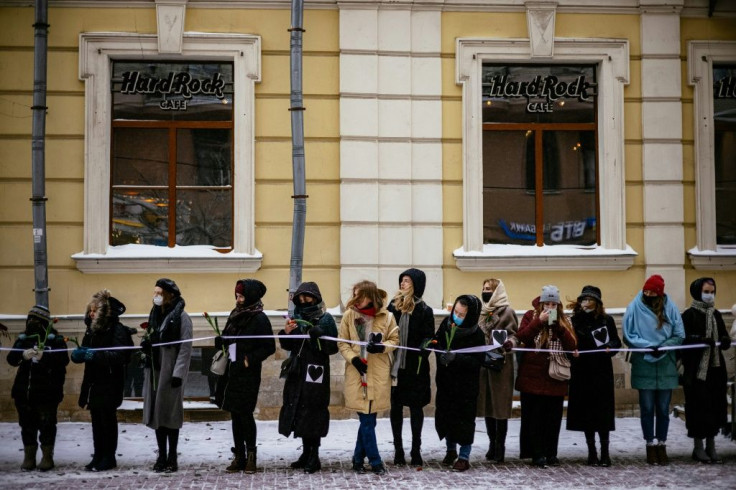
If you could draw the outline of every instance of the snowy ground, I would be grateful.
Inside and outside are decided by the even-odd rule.
[[[0,423],[0,488],[72,488],[76,490],[90,488],[371,488],[537,488],[736,488],[736,443],[719,436],[718,447],[725,461],[724,465],[702,465],[690,460],[691,440],[687,438],[683,420],[671,419],[668,451],[673,461],[669,467],[650,467],[644,463],[644,448],[638,418],[617,419],[617,430],[611,434],[613,466],[605,469],[587,467],[584,463],[587,454],[583,434],[562,430],[559,448],[561,467],[542,470],[530,468],[527,461],[518,460],[519,419],[510,420],[507,444],[507,463],[503,465],[490,464],[483,459],[488,444],[482,420],[478,419],[476,439],[471,456],[471,470],[465,473],[452,473],[440,465],[445,447],[435,434],[433,418],[426,418],[423,436],[423,454],[427,463],[422,470],[393,466],[392,436],[388,419],[379,419],[377,431],[380,450],[389,471],[386,476],[356,475],[349,468],[358,424],[357,420],[333,421],[321,449],[322,471],[311,476],[289,469],[288,464],[299,456],[300,441],[278,435],[276,421],[258,422],[258,473],[254,475],[226,474],[223,469],[231,461],[229,422],[188,423],[182,428],[179,449],[180,472],[171,475],[155,474],[150,469],[155,459],[155,439],[153,431],[139,424],[121,424],[116,470],[99,473],[85,472],[83,466],[89,461],[92,450],[91,426],[86,423],[59,423],[55,459],[57,468],[47,473],[19,471],[23,455],[19,427],[12,423]],[[407,419],[404,429],[404,444],[410,445],[410,432]]]

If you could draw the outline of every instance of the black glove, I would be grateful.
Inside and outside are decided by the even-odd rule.
[[[369,342],[366,347],[366,351],[369,353],[375,354],[382,353],[385,351],[385,345],[379,343]]]
[[[722,350],[726,350],[730,348],[731,344],[731,338],[728,336],[722,336],[720,340],[720,349]]]
[[[361,375],[365,375],[367,372],[367,364],[362,361],[359,356],[356,356],[352,358],[351,363]]]
[[[140,344],[141,350],[147,353],[151,351],[151,349],[152,345],[150,340],[148,339],[143,339]]]
[[[439,355],[439,363],[446,367],[454,361],[456,357],[456,354],[452,352],[445,352]]]
[[[178,377],[172,377],[171,380],[171,387],[174,388],[178,388],[182,386],[182,378]]]
[[[78,400],[78,406],[83,409],[85,409],[86,405],[85,401],[81,400]]]
[[[667,352],[663,351],[660,351],[658,347],[652,347],[652,352],[650,352],[650,355],[656,359],[660,358]]]
[[[314,325],[316,326],[311,327],[308,332],[311,339],[315,340],[319,338],[324,335],[324,330],[320,327],[318,325]]]
[[[714,347],[715,345],[715,340],[711,337],[704,337],[699,340],[699,343],[702,343],[710,347]]]
[[[503,347],[504,351],[509,352],[513,349],[514,345],[513,341],[509,339],[505,341],[502,347]]]
[[[223,346],[223,338],[219,335],[214,338],[214,346],[216,350],[221,350]]]

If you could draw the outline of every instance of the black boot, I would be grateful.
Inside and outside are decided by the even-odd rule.
[[[167,429],[163,428],[158,428],[155,432],[157,441],[158,451],[158,456],[156,461],[152,469],[154,472],[159,473],[165,471],[166,467],[167,455]]]
[[[406,465],[405,454],[403,447],[403,441],[394,437],[394,446],[395,452],[394,461],[394,465]]]
[[[257,469],[256,452],[256,448],[255,447],[251,448],[247,448],[247,458],[244,473],[248,474],[252,474],[256,473]]]
[[[25,445],[24,448],[24,459],[20,469],[23,471],[30,471],[36,469],[36,458],[38,447],[38,445]]]
[[[312,474],[321,469],[321,463],[319,459],[319,446],[315,445],[311,445],[309,449],[309,453],[307,461],[304,468],[304,473]]]
[[[309,455],[310,446],[306,443],[303,443],[303,448],[302,453],[298,459],[290,464],[290,468],[295,469],[301,469],[305,468]]]
[[[508,420],[504,419],[497,419],[496,422],[495,454],[495,461],[498,463],[504,463],[505,459],[505,442],[507,434],[508,426]]]
[[[165,472],[169,473],[178,472],[178,461],[176,452],[170,452],[170,453],[166,461]]]
[[[234,455],[234,458],[230,465],[224,470],[228,473],[242,472],[245,468],[246,459],[245,456],[245,449],[244,447],[237,449],[233,446],[231,449]]]
[[[492,461],[496,459],[496,432],[497,434],[496,425],[496,419],[491,417],[485,417],[485,423],[489,440],[489,447],[488,451],[485,456],[486,460]]]
[[[609,439],[601,439],[600,444],[601,442],[601,446],[600,467],[611,467],[611,461],[609,453]]]
[[[596,445],[595,444],[595,432],[587,432],[587,430],[585,434],[586,439],[586,443],[588,450],[587,466],[598,466],[599,462]]]
[[[416,467],[423,466],[423,460],[421,456],[421,438],[415,436],[412,440],[412,448],[410,453],[411,457],[410,465]]]

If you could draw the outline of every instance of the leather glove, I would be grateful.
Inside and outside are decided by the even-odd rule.
[[[385,347],[382,343],[382,333],[370,333],[368,339],[368,343],[366,347],[366,351],[373,354],[381,353],[385,351]]]
[[[505,341],[502,347],[503,347],[504,351],[509,352],[513,350],[514,345],[513,341],[509,339]]]
[[[24,360],[30,360],[35,357],[38,353],[38,352],[37,348],[33,347],[35,348],[30,348],[23,351],[22,356]]]
[[[324,330],[320,327],[318,325],[314,325],[316,326],[311,327],[308,332],[311,339],[315,340],[323,336],[324,334]]]
[[[360,374],[361,375],[365,375],[367,372],[367,364],[362,361],[359,356],[356,356],[352,358],[351,363]]]
[[[71,358],[72,362],[77,363],[81,363],[85,362],[85,359],[88,348],[86,347],[77,347],[77,348],[73,350],[71,354]]]
[[[182,378],[178,377],[172,377],[171,380],[171,387],[174,388],[178,388],[182,386]]]
[[[720,349],[722,350],[726,350],[730,348],[731,346],[731,338],[728,336],[722,336],[720,340]]]
[[[142,339],[140,343],[141,350],[142,350],[147,353],[151,351],[152,344],[150,340],[148,339]]]
[[[214,338],[214,346],[216,350],[221,350],[223,346],[223,338],[219,335]]]
[[[456,357],[456,354],[452,352],[445,352],[439,355],[439,363],[446,367],[454,361]]]

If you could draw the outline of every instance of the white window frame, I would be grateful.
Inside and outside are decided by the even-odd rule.
[[[694,86],[694,140],[696,207],[696,246],[688,251],[691,263],[696,270],[736,270],[736,245],[717,245],[716,233],[715,168],[713,102],[713,63],[736,63],[736,41],[719,41],[697,40],[688,42],[688,83]]]
[[[134,273],[166,268],[179,272],[254,272],[261,267],[262,255],[255,247],[254,202],[254,85],[261,78],[261,40],[259,36],[238,34],[184,33],[181,54],[159,53],[158,35],[130,33],[81,33],[79,45],[79,78],[85,82],[85,159],[84,250],[72,256],[79,270],[86,273]],[[111,101],[110,78],[112,61],[117,59],[134,60],[170,60],[174,57],[184,60],[225,61],[233,63],[234,102],[233,242],[233,251],[222,254],[210,246],[177,246],[173,248],[147,245],[110,246],[109,242],[110,204]]]
[[[529,39],[458,38],[456,42],[456,83],[463,86],[463,246],[453,252],[458,268],[465,271],[488,270],[567,270],[594,269],[625,270],[632,266],[637,253],[626,243],[624,155],[624,85],[629,84],[629,45],[627,40],[605,39],[556,38],[554,42],[554,57],[541,59],[533,58]],[[537,62],[547,64],[584,63],[597,65],[598,99],[598,160],[599,172],[600,228],[601,244],[592,246],[564,245],[527,246],[525,245],[483,244],[483,201],[482,102],[482,63],[487,62],[512,64]]]

